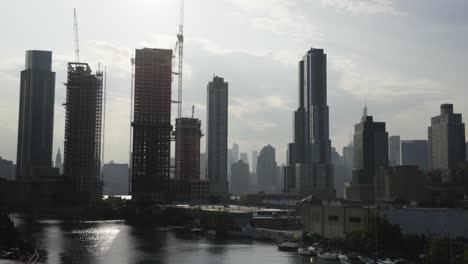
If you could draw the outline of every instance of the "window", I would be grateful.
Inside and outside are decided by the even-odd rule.
[[[349,222],[354,223],[361,223],[361,217],[350,217],[349,220]]]
[[[338,221],[339,219],[340,218],[336,215],[329,215],[328,218],[329,221]]]

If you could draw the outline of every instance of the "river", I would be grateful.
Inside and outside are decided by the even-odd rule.
[[[198,235],[183,231],[176,231],[165,228],[156,227],[146,228],[131,226],[122,221],[98,221],[76,222],[65,222],[54,220],[42,220],[34,222],[25,223],[20,221],[19,226],[22,232],[32,233],[48,252],[48,263],[85,263],[89,264],[100,263],[106,264],[127,263],[156,264],[239,264],[262,263],[268,264],[283,263],[311,263],[310,258],[300,256],[295,253],[279,252],[274,244],[243,239],[236,239],[220,240],[208,235]],[[0,263],[10,263],[5,261]]]

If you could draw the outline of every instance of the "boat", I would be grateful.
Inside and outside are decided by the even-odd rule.
[[[311,255],[317,255],[320,251],[321,250],[317,247],[312,246],[307,249],[310,251]]]
[[[277,244],[278,249],[281,251],[295,252],[298,251],[299,246],[298,243],[287,241],[289,242],[285,242]]]
[[[312,252],[308,249],[310,248],[299,248],[298,251],[297,251],[299,255],[307,256],[311,256],[312,254]]]
[[[340,260],[341,264],[350,264],[359,263],[363,263],[363,262],[359,260],[358,256],[354,253],[351,253],[347,254],[338,254],[338,259]]]
[[[204,231],[202,228],[192,228],[190,231],[193,233],[197,234],[201,234],[205,232]]]
[[[321,252],[317,254],[317,258],[318,257],[322,259],[329,260],[336,260],[338,259],[338,255],[337,253],[329,252]]]
[[[397,259],[393,260],[389,258],[387,258],[383,260],[380,260],[376,263],[381,264],[402,264],[406,263],[406,260],[402,259]]]
[[[376,262],[369,257],[365,256],[358,256],[358,258],[362,263],[367,264],[375,264]]]
[[[338,254],[338,259],[339,259],[341,264],[351,264],[351,262],[347,255],[343,254]]]

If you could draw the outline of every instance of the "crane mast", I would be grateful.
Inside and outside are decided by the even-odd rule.
[[[76,10],[74,7],[74,34],[75,54],[75,58],[76,62],[79,62],[79,47],[78,30],[78,26],[77,19]]]
[[[178,73],[177,71],[178,79],[178,108],[177,117],[181,119],[182,113],[182,97],[183,75],[183,48],[184,38],[183,34],[184,12],[184,0],[181,0],[180,15],[179,33],[177,35],[177,41],[178,45],[176,45],[178,54]]]

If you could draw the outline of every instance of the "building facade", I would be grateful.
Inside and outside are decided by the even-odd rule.
[[[129,169],[129,165],[125,163],[126,164],[120,164],[110,161],[109,163],[104,165],[102,169],[103,185],[103,194],[108,195],[128,195],[129,188],[128,187]]]
[[[207,170],[208,180],[210,184],[210,192],[214,195],[226,198],[228,195],[227,164],[228,163],[227,156],[228,117],[228,84],[223,78],[215,76],[212,81],[208,83],[207,90],[207,127],[206,131],[207,137],[206,143],[207,161]]]
[[[26,53],[25,68],[21,73],[19,100],[18,133],[16,179],[36,179],[47,174],[47,170],[52,168],[52,158],[54,115],[55,85],[55,72],[51,72],[52,62],[52,51],[27,50]]]
[[[248,153],[243,152],[241,153],[240,154],[240,161],[241,159],[244,163],[249,164]]]
[[[440,115],[431,118],[431,125],[428,129],[429,153],[431,169],[447,169],[465,161],[466,157],[465,140],[465,126],[462,120],[462,115],[458,113],[453,113],[453,104],[442,104],[440,108]]]
[[[68,77],[66,86],[65,123],[64,160],[64,174],[72,183],[76,199],[80,202],[87,203],[99,197],[102,193],[101,168],[102,110],[102,87],[103,75],[101,71],[97,71],[94,75],[91,70],[87,63],[74,63],[68,63]]]
[[[202,136],[201,127],[201,120],[194,118],[176,118],[175,143],[176,147],[175,152],[175,178],[179,180],[196,180],[200,179],[200,140]]]
[[[249,169],[249,165],[242,160],[239,160],[231,165],[231,194],[238,196],[245,194],[247,194],[248,190],[249,182],[249,178],[250,174]]]
[[[401,161],[402,165],[413,165],[418,166],[421,170],[425,171],[429,169],[429,145],[427,140],[401,140]]]
[[[55,168],[58,168],[59,169],[59,173],[62,174],[63,172],[63,165],[62,156],[60,150],[60,148],[59,148],[56,156],[55,163]]]
[[[400,136],[390,136],[389,139],[389,164],[390,166],[394,166],[401,165],[400,153]]]
[[[132,180],[132,198],[165,201],[167,198],[170,170],[170,147],[172,126],[171,125],[171,93],[172,71],[172,50],[168,49],[157,49],[146,48],[142,49],[137,49],[135,54],[134,105],[133,121],[132,125],[133,131]]]
[[[2,159],[2,157],[0,157],[0,178],[1,178],[9,180],[13,180],[14,176],[14,166],[13,162],[8,160]]]
[[[365,107],[361,123],[355,124],[354,145],[354,166],[351,186],[351,190],[344,192],[349,196],[344,198],[351,200],[360,200],[369,203],[373,203],[378,196],[383,193],[383,180],[380,169],[388,167],[388,134],[386,130],[384,122],[374,122],[372,116],[367,116],[367,110]]]
[[[277,180],[277,168],[275,148],[270,145],[266,145],[268,146],[263,147],[258,156],[257,163],[257,169],[256,173],[258,178],[258,185],[257,187],[258,191],[262,191],[265,193],[273,193],[277,192],[278,185]]]
[[[334,181],[333,177],[334,173],[333,166],[331,162],[331,142],[329,138],[329,108],[327,104],[327,56],[322,49],[316,49],[312,48],[307,52],[299,63],[299,107],[294,113],[294,130],[293,134],[294,142],[288,145],[287,168],[284,169],[287,185],[285,190],[300,190],[299,182],[294,182],[294,178],[298,179],[295,169],[298,164],[316,164],[318,168],[324,168],[319,170],[311,170],[324,172],[319,175],[309,175],[310,178],[322,177],[321,182],[326,182],[325,187],[328,190],[320,190],[321,199],[333,199],[335,196],[335,191],[333,185]],[[307,194],[313,194],[311,189]]]

